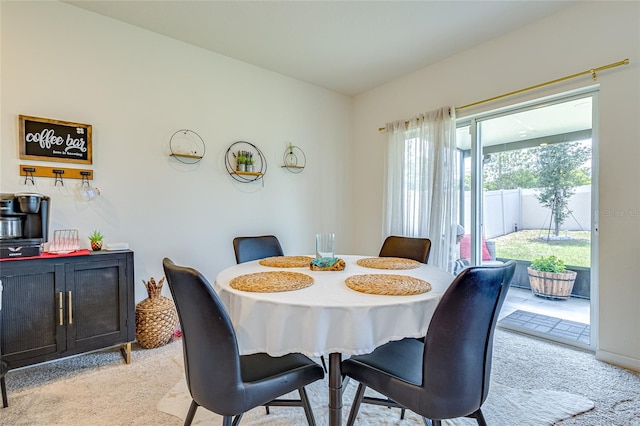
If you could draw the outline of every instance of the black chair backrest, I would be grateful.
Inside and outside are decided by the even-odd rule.
[[[176,308],[182,329],[185,373],[189,390],[194,401],[210,410],[222,415],[232,415],[244,411],[244,387],[242,383],[239,352],[235,332],[231,321],[224,306],[207,280],[195,269],[175,265],[170,259],[164,258],[163,265],[165,274]]]
[[[428,260],[431,246],[431,241],[426,238],[420,238],[396,236],[388,236],[383,243],[378,257],[396,257],[412,259],[426,264]]]
[[[423,363],[423,387],[425,391],[421,396],[421,403],[430,408],[425,412],[434,413],[434,418],[452,418],[477,411],[488,396],[494,329],[517,263],[512,260],[502,266],[472,267],[463,270],[454,280],[444,294],[432,317],[425,340],[425,349]]]
[[[256,236],[238,237],[234,238],[233,243],[236,260],[238,264],[259,259],[275,256],[283,256],[284,254],[283,250],[277,238],[272,235],[267,235],[263,236]]]

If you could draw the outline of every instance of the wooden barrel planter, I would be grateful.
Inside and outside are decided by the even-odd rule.
[[[534,294],[543,297],[555,299],[568,299],[571,295],[574,284],[577,274],[575,271],[568,271],[560,273],[552,272],[544,272],[532,269],[531,267],[527,268],[531,289]]]

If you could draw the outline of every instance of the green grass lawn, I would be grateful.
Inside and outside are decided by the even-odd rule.
[[[549,241],[545,241],[548,234],[547,230],[523,230],[492,239],[496,242],[496,253],[497,257],[521,260],[532,260],[541,256],[545,256],[554,255],[565,261],[565,264],[569,265],[590,267],[590,243],[591,233],[587,231],[562,231],[560,236],[570,238],[565,240]]]

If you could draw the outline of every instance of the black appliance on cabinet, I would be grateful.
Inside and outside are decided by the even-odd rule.
[[[39,193],[1,193],[0,198],[0,258],[15,258],[41,255],[43,243],[48,241],[50,206],[50,198]]]

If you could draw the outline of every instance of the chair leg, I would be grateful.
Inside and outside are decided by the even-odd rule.
[[[193,399],[189,409],[189,410],[185,419],[184,426],[190,426],[192,422],[195,415],[197,409],[199,405],[198,405]]]
[[[229,426],[237,426],[239,425],[244,413],[237,415],[233,419],[233,423],[229,422]],[[227,417],[230,419],[231,419],[231,417]],[[227,426],[225,423],[224,426]],[[225,418],[226,420],[226,417]]]
[[[350,377],[346,376],[343,376],[342,379],[342,385],[343,393],[344,393],[347,387],[350,380]]]
[[[366,386],[360,383],[355,396],[353,402],[349,415],[347,423],[347,426],[352,426],[355,422],[360,406],[365,394]]]
[[[300,395],[301,402],[304,409],[305,415],[307,419],[309,426],[316,426],[315,421],[306,390],[304,387],[303,387],[298,390]]]
[[[3,407],[8,407],[8,399],[7,395],[5,378],[4,376],[0,378],[0,385],[2,396]]]
[[[482,412],[479,408],[476,412],[471,415],[471,416],[475,418],[479,426],[487,426],[487,424]]]
[[[324,356],[321,355],[320,358],[323,368],[325,372],[326,373],[327,373],[327,369],[326,364],[324,357]]]

